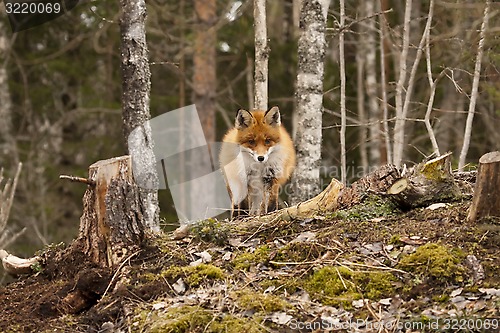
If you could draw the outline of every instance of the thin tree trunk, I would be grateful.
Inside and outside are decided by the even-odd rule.
[[[433,152],[436,156],[440,156],[440,152],[438,144],[435,136],[434,131],[430,122],[430,117],[433,107],[434,101],[437,85],[439,81],[444,75],[445,72],[444,69],[436,80],[433,80],[432,74],[432,70],[430,48],[430,30],[427,30],[425,38],[426,42],[425,47],[426,61],[427,69],[427,73],[430,89],[430,95],[424,120],[427,131],[433,148]],[[431,0],[430,6],[433,6],[433,0]]]
[[[364,170],[367,170],[369,165],[368,159],[367,144],[367,132],[366,127],[367,123],[365,105],[364,100],[365,98],[363,84],[365,62],[362,53],[365,51],[361,48],[357,50],[356,58],[357,84],[357,91],[356,95],[357,99],[358,116],[360,124],[359,129],[359,142],[360,156],[361,164]],[[362,34],[360,34],[360,40],[358,41],[358,45],[363,45],[362,39],[364,38]]]
[[[385,142],[386,160],[386,164],[393,164],[392,154],[392,150],[390,140],[390,136],[388,120],[388,113],[389,115],[388,107],[386,70],[387,70],[388,66],[386,66],[386,45],[385,41],[387,20],[386,22],[385,14],[382,14],[379,16],[380,20],[380,27],[379,31],[380,43],[380,60],[381,82],[382,105],[383,113],[383,131]],[[382,2],[380,4],[381,11],[386,10],[386,3]]]
[[[2,149],[4,155],[9,157],[9,161],[13,161],[12,165],[15,165],[19,163],[19,159],[16,145],[16,141],[12,131],[12,103],[9,85],[8,84],[8,79],[7,66],[10,48],[10,43],[8,39],[7,29],[4,24],[3,19],[5,15],[1,13],[0,30],[0,138],[3,142],[4,149]],[[6,166],[7,162],[0,159],[1,165]]]
[[[255,71],[254,82],[255,86],[254,93],[255,93],[254,108],[261,110],[267,110],[268,104],[268,66],[269,50],[267,42],[266,8],[266,0],[254,0],[254,18],[255,40]]]
[[[399,56],[399,77],[396,86],[395,106],[396,108],[396,120],[394,128],[394,134],[393,147],[394,151],[393,156],[393,163],[398,167],[401,165],[403,157],[404,143],[404,127],[406,121],[403,116],[403,96],[404,86],[406,82],[407,70],[407,62],[409,47],[409,41],[412,0],[407,0],[405,10],[403,30],[403,38],[401,52]]]
[[[295,140],[297,151],[297,166],[292,178],[292,185],[291,202],[295,203],[306,200],[319,192],[320,188],[320,173],[322,130],[322,119],[323,107],[322,103],[323,91],[324,61],[326,50],[325,29],[326,31],[327,13],[330,0],[314,0],[310,1],[304,1],[301,11],[300,25],[302,29],[298,44],[298,67],[296,96],[297,116],[297,129]]]
[[[364,5],[364,17],[371,17],[364,23],[365,29],[365,53],[364,51],[366,70],[366,91],[368,100],[369,138],[369,162],[371,166],[380,166],[381,156],[380,115],[378,100],[377,87],[376,62],[376,48],[377,46],[375,40],[376,31],[375,24],[375,19],[371,18],[374,14],[374,0],[365,0]]]
[[[207,142],[215,142],[216,135],[215,128],[215,106],[216,84],[216,44],[217,38],[215,24],[217,21],[215,0],[197,0],[194,2],[197,19],[193,61],[194,65],[193,84],[193,102],[196,106]]]
[[[200,175],[206,175],[214,171],[214,164],[211,158],[212,154],[213,144],[216,140],[216,126],[215,121],[216,101],[215,103],[217,81],[216,70],[216,55],[217,33],[216,29],[217,17],[215,0],[195,0],[194,4],[196,16],[196,23],[193,62],[194,66],[193,79],[193,102],[196,107],[204,133],[205,139],[208,145],[201,155],[199,150],[192,150],[187,152],[186,163],[187,171],[187,180],[199,179]],[[199,216],[200,203],[205,203],[207,198],[213,197],[215,191],[214,184],[208,180],[201,188],[198,181],[189,182],[188,216],[179,216],[182,222],[193,222],[197,219],[205,218],[205,215]],[[197,127],[197,122],[191,122],[191,126]]]
[[[145,226],[152,232],[159,232],[159,212],[157,192],[158,179],[156,173],[152,134],[148,121],[151,117],[149,109],[150,97],[151,75],[149,66],[145,27],[146,15],[146,5],[144,0],[120,0],[122,15],[120,19],[123,91],[122,92],[122,106],[123,128],[128,153],[132,156],[132,161],[137,182],[140,188],[140,199],[144,209]]]
[[[476,58],[472,89],[468,112],[464,134],[463,143],[459,158],[459,164],[458,166],[459,170],[463,170],[469,148],[472,132],[472,127],[476,103],[477,102],[479,82],[480,78],[482,58],[486,32],[488,25],[488,18],[491,2],[491,0],[487,0],[485,6],[482,25],[481,24],[480,37]]]
[[[346,147],[346,84],[345,63],[344,36],[345,14],[345,0],[340,0],[340,23],[339,46],[340,77],[341,85],[340,101],[341,117],[340,142],[341,150],[341,181],[344,186],[347,182]]]

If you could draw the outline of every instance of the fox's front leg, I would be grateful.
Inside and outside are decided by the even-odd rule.
[[[270,178],[265,180],[264,199],[262,203],[261,210],[263,214],[274,211],[278,208],[279,192],[279,184],[275,178]]]

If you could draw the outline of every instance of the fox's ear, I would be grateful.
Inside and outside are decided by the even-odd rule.
[[[264,119],[265,123],[271,126],[280,126],[281,124],[281,119],[279,109],[277,106],[275,106],[270,109],[264,114]]]
[[[248,127],[252,124],[253,118],[252,114],[248,111],[241,109],[239,109],[237,114],[235,122],[235,127],[238,129],[243,129]]]

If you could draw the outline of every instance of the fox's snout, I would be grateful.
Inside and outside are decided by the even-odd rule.
[[[257,158],[258,161],[260,162],[264,162],[265,158],[265,156],[259,155]]]

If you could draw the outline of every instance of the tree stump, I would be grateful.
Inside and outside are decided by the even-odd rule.
[[[473,199],[468,216],[468,221],[473,222],[477,221],[482,218],[487,216],[500,217],[500,151],[495,151],[483,155],[479,160],[479,165]]]
[[[456,200],[464,196],[463,195],[451,172],[451,161],[450,163],[451,152],[430,160],[421,162],[411,169],[403,174],[401,179],[393,183],[387,192],[401,207],[408,209],[425,206],[431,203]]]
[[[121,262],[126,257],[132,252],[139,249],[144,239],[143,208],[140,203],[138,186],[134,183],[132,172],[131,156],[123,156],[96,162],[89,167],[89,185],[83,197],[83,213],[80,220],[79,236],[74,245],[88,257],[90,261],[103,268],[116,268]]]

